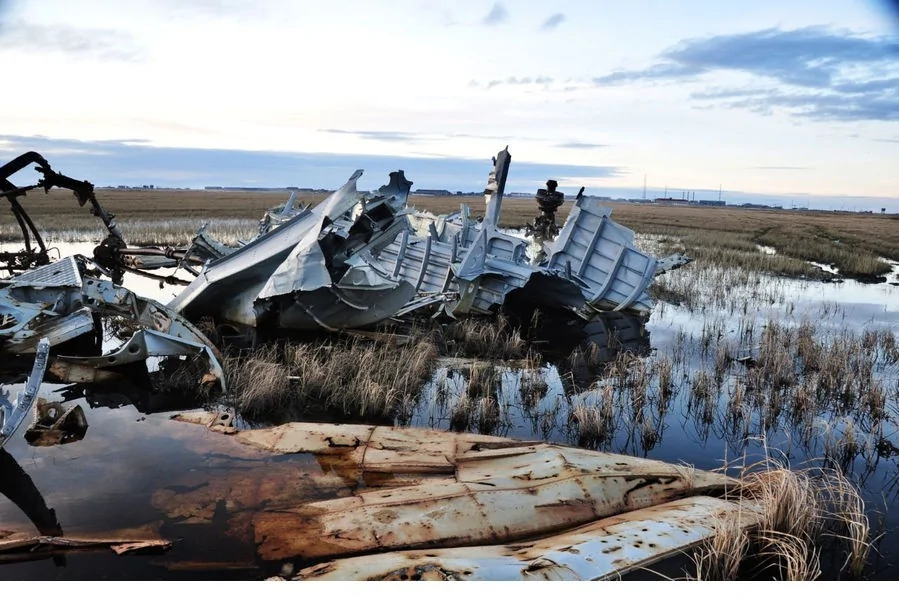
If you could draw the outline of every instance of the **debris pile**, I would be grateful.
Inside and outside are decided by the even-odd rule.
[[[485,190],[486,216],[475,222],[464,207],[459,213],[434,218],[407,208],[411,183],[400,169],[374,193],[358,192],[357,182],[364,172],[358,169],[345,184],[315,207],[297,206],[295,193],[283,207],[267,212],[256,236],[235,249],[213,240],[202,227],[185,248],[128,247],[112,215],[99,206],[92,184],[55,173],[44,158],[32,151],[0,167],[0,194],[7,199],[24,235],[24,250],[0,255],[0,266],[13,275],[0,281],[0,355],[33,354],[39,340],[77,350],[73,356],[52,355],[48,369],[57,380],[90,383],[112,380],[128,366],[151,357],[185,357],[203,362],[196,383],[224,386],[218,351],[194,324],[210,320],[246,335],[294,330],[336,330],[361,328],[423,310],[454,316],[496,313],[511,296],[525,297],[535,308],[571,311],[587,321],[606,311],[650,312],[651,302],[647,289],[656,274],[689,261],[678,254],[660,261],[634,247],[634,232],[610,219],[610,211],[581,192],[561,230],[555,223],[555,212],[565,199],[551,179],[536,197],[542,213],[523,237],[498,227],[511,156],[505,148],[495,157]],[[18,199],[29,190],[56,186],[72,190],[81,205],[89,204],[108,230],[107,238],[94,249],[93,258],[72,255],[51,264],[44,241]],[[164,282],[188,284],[167,306],[138,296],[120,285],[127,271]],[[32,163],[44,177],[36,184],[20,188],[9,182],[9,176]],[[115,347],[103,346],[104,330],[114,326],[120,341]],[[162,267],[188,273],[194,280],[149,273]]]

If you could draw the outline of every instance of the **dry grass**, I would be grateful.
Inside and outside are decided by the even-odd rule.
[[[598,399],[592,403],[583,401],[569,408],[568,414],[569,426],[574,428],[577,445],[594,449],[600,446],[606,445],[616,430],[615,415],[616,411],[615,396],[611,386],[605,386],[600,390]]]
[[[430,378],[436,365],[437,349],[429,337],[424,336],[402,346],[374,342],[356,337],[328,337],[316,342],[264,345],[246,354],[228,357],[226,364],[233,403],[244,416],[256,417],[267,416],[284,409],[299,413],[327,411],[360,417],[386,417],[408,412],[426,381]]]
[[[443,338],[446,345],[445,353],[457,356],[498,359],[518,359],[527,356],[527,345],[518,328],[514,327],[506,316],[501,313],[494,317],[480,317],[472,316],[446,324],[443,333]]]
[[[861,578],[871,547],[870,531],[863,501],[857,489],[838,471],[815,469],[796,471],[785,468],[771,459],[740,470],[739,499],[748,499],[747,508],[761,508],[761,523],[747,531],[740,531],[737,519],[725,519],[720,522],[715,536],[693,554],[697,580],[733,580],[746,576],[763,579],[800,580],[814,580],[822,574],[821,555],[825,549],[841,547],[848,554],[840,572],[852,578]],[[826,545],[828,539],[836,540],[838,546]]]

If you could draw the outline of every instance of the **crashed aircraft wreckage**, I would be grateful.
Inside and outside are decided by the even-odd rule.
[[[360,169],[345,184],[316,207],[293,209],[293,197],[283,210],[266,216],[255,239],[208,262],[191,284],[168,305],[192,320],[207,314],[224,321],[260,329],[331,330],[361,327],[434,305],[450,316],[495,313],[512,292],[521,292],[538,307],[570,310],[589,321],[597,312],[623,310],[645,313],[652,309],[647,289],[656,274],[689,262],[679,254],[660,261],[634,247],[634,232],[610,220],[610,211],[579,192],[576,204],[558,235],[546,238],[556,231],[550,210],[553,203],[544,200],[545,214],[537,221],[540,233],[522,239],[497,227],[511,158],[507,150],[498,153],[485,190],[486,214],[481,222],[472,221],[465,209],[458,216],[429,218],[406,208],[411,183],[400,170],[391,174],[390,181],[373,195],[357,192]],[[550,180],[552,198],[561,197]],[[200,235],[205,249],[210,242]]]
[[[613,579],[659,560],[679,555],[722,532],[738,532],[761,522],[759,503],[739,492],[738,482],[723,475],[649,459],[483,435],[386,426],[292,423],[265,429],[237,429],[230,413],[191,411],[163,423],[173,444],[210,456],[205,466],[172,458],[163,475],[142,478],[142,493],[129,498],[129,505],[139,509],[143,523],[135,527],[131,516],[122,512],[96,536],[81,527],[77,535],[64,534],[51,505],[67,495],[63,489],[45,500],[28,476],[7,453],[0,450],[0,488],[31,520],[0,519],[0,561],[28,561],[79,550],[110,550],[135,557],[154,553],[153,564],[175,570],[224,571],[238,563],[264,579],[280,569],[282,576],[299,580],[498,580]],[[96,466],[97,459],[78,458],[66,467]],[[99,462],[112,457],[104,449]]]
[[[36,355],[26,395],[15,402],[0,397],[0,418],[5,436],[9,424],[21,419],[28,410],[24,405],[33,401],[32,384],[39,386],[46,370],[59,381],[82,383],[113,381],[134,373],[132,366],[153,357],[184,357],[199,365],[196,382],[200,385],[213,384],[224,390],[224,378],[217,350],[193,324],[175,311],[156,301],[141,297],[104,277],[121,281],[121,273],[112,273],[95,261],[79,255],[50,262],[47,248],[38,230],[17,199],[30,190],[57,186],[73,190],[80,204],[91,203],[91,211],[106,224],[109,236],[94,252],[101,255],[113,245],[122,251],[126,246],[111,214],[104,211],[97,201],[90,183],[71,179],[53,171],[43,157],[35,153],[27,153],[0,168],[0,195],[6,198],[23,233],[25,248],[18,252],[0,254],[0,266],[14,275],[0,279],[0,358],[9,361],[19,355]],[[44,177],[37,184],[22,188],[13,185],[8,178],[31,163]],[[80,354],[66,356],[67,349]]]
[[[224,384],[216,349],[193,324],[210,317],[218,324],[232,324],[246,330],[334,330],[364,327],[427,308],[453,316],[494,313],[516,292],[537,308],[566,309],[589,321],[602,311],[648,312],[652,305],[647,290],[655,275],[689,261],[678,254],[660,261],[634,247],[634,232],[610,220],[610,211],[581,192],[561,230],[555,225],[554,212],[564,199],[552,180],[537,196],[542,212],[524,238],[498,228],[511,155],[505,149],[496,156],[485,192],[486,215],[475,222],[464,208],[458,215],[433,217],[406,208],[411,184],[399,170],[375,193],[359,193],[357,183],[363,172],[358,169],[345,184],[316,207],[294,207],[295,196],[279,211],[266,213],[257,236],[236,249],[222,245],[200,230],[186,248],[128,247],[112,215],[99,206],[92,184],[57,174],[40,154],[27,153],[0,168],[0,194],[7,199],[23,234],[25,249],[16,253],[0,253],[0,266],[13,275],[0,281],[0,354],[30,354],[43,336],[54,347],[77,337],[94,339],[87,355],[51,357],[49,372],[63,381],[99,382],[112,376],[120,366],[155,356],[181,356],[204,361],[200,381]],[[18,199],[30,190],[56,186],[72,190],[77,200],[102,220],[109,234],[89,258],[77,255],[50,264],[47,247]],[[188,284],[167,306],[138,296],[120,285],[127,271],[166,282]],[[123,343],[109,353],[102,344],[103,318],[117,318]],[[35,185],[19,188],[8,177],[33,163],[44,177]],[[194,276],[191,283],[175,276],[149,273],[165,267]]]

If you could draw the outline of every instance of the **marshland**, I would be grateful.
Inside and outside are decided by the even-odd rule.
[[[718,469],[743,480],[742,490],[766,503],[765,523],[749,535],[722,529],[714,542],[646,574],[673,578],[898,579],[899,551],[899,303],[899,220],[896,216],[612,203],[612,218],[638,232],[638,245],[660,257],[681,250],[695,261],[658,277],[651,288],[656,305],[648,317],[613,312],[588,323],[562,313],[536,311],[523,300],[510,302],[495,318],[403,320],[370,330],[274,339],[225,351],[229,393],[223,397],[145,395],[127,388],[70,395],[85,408],[92,427],[83,441],[60,447],[30,447],[18,437],[6,447],[68,528],[105,528],[108,519],[153,480],[165,475],[171,459],[184,459],[199,470],[230,464],[222,454],[212,464],[186,439],[170,435],[169,413],[175,409],[230,406],[246,428],[292,421],[360,422],[433,428],[548,441],[657,459],[707,470]],[[185,244],[204,222],[211,234],[228,243],[254,235],[262,210],[286,199],[283,194],[185,191],[98,191],[99,200],[113,213],[130,244]],[[28,210],[51,244],[63,254],[86,250],[102,238],[100,224],[65,193],[28,196]],[[269,573],[237,553],[226,567],[198,570],[189,566],[129,564],[122,577],[262,577]],[[0,578],[92,577],[105,560],[85,554],[64,568],[45,561],[0,566]],[[505,200],[501,225],[520,228],[537,214],[532,201]],[[459,208],[457,197],[414,197],[409,202],[419,209],[442,214]],[[178,291],[128,277],[132,290],[164,300]],[[18,239],[15,224],[6,212],[0,219],[0,243]],[[150,519],[148,504],[124,517],[135,527]],[[0,519],[23,517],[11,504],[0,501]],[[210,339],[218,340],[215,322],[207,322]],[[484,204],[467,197],[476,216]],[[558,213],[564,219],[571,205],[566,202]],[[300,196],[312,204],[323,196]]]

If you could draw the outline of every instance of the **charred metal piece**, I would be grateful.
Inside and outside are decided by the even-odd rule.
[[[37,152],[27,152],[0,167],[0,195],[6,198],[23,235],[24,250],[17,252],[0,252],[0,268],[6,269],[10,274],[50,263],[48,250],[42,236],[26,211],[18,200],[29,191],[40,188],[47,192],[54,187],[72,190],[74,195],[80,206],[90,203],[90,212],[102,220],[109,233],[108,244],[124,246],[124,241],[114,219],[114,214],[105,211],[95,196],[93,184],[87,181],[80,181],[54,171],[47,160]],[[30,165],[35,165],[35,170],[43,176],[36,184],[19,188],[8,179]]]
[[[555,218],[556,211],[564,202],[564,194],[556,190],[558,185],[557,181],[551,179],[546,182],[546,188],[537,190],[535,200],[542,213],[534,219],[533,223],[527,226],[527,233],[535,238],[536,242],[540,244],[555,237],[559,231]],[[581,188],[578,194],[578,199],[583,195],[584,187]]]
[[[79,441],[84,438],[88,427],[87,419],[81,406],[77,405],[68,409],[60,402],[49,402],[42,398],[39,398],[34,410],[36,415],[25,433],[25,439],[28,444],[34,446],[45,446],[60,445]]]

